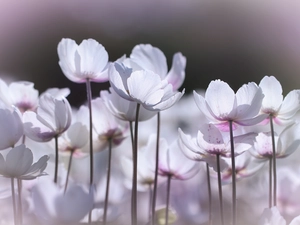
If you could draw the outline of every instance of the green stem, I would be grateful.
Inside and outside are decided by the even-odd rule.
[[[154,185],[153,189],[152,210],[152,225],[155,225],[155,212],[156,202],[157,190],[158,172],[159,154],[159,149],[160,131],[160,112],[158,112],[157,115],[157,130],[156,145],[155,162],[155,170]]]
[[[71,152],[69,160],[67,173],[65,185],[64,192],[65,194],[68,186],[69,177],[71,168],[71,166],[73,157],[74,151],[75,150],[71,150]]]
[[[166,225],[168,224],[168,220],[169,216],[168,217],[169,209],[169,203],[170,195],[171,179],[172,175],[168,175],[167,184],[167,191],[166,206],[165,221],[165,225]]]
[[[273,118],[271,114],[270,116],[270,125],[271,129],[272,145],[272,150],[273,168],[273,206],[276,206],[277,204],[277,182],[276,165],[276,155],[275,138],[273,122]]]
[[[209,202],[209,225],[212,225],[212,196],[211,189],[210,174],[209,167],[208,163],[206,163],[206,167],[207,183],[208,194]]]
[[[137,103],[136,114],[135,122],[134,137],[134,142],[133,149],[134,147],[133,154],[133,173],[132,192],[132,223],[133,225],[137,225],[137,169],[138,151],[138,119],[139,115],[140,105],[141,104]]]
[[[112,139],[111,137],[108,141],[109,145],[108,152],[109,150],[108,161],[107,175],[106,188],[105,200],[104,209],[103,220],[103,224],[106,225],[107,215],[108,202],[109,194],[110,178],[111,170],[111,166],[112,150]]]
[[[219,198],[220,208],[221,224],[224,225],[224,216],[223,203],[222,186],[221,179],[220,162],[220,154],[216,154],[217,163],[217,167],[218,181]]]
[[[229,121],[230,129],[230,134],[231,152],[231,160],[232,178],[232,224],[235,225],[236,225],[237,216],[236,215],[236,210],[237,212],[236,205],[236,176],[235,159],[234,141],[233,138],[233,126],[232,121]]]
[[[57,135],[54,137],[55,141],[55,164],[54,179],[54,183],[57,183],[58,171],[59,156],[58,147],[58,135]]]

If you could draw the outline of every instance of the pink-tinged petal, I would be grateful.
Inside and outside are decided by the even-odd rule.
[[[253,156],[257,158],[268,157],[272,155],[272,140],[271,135],[268,131],[268,133],[260,133],[256,136],[253,148],[249,149],[251,150],[250,152]],[[275,143],[277,143],[278,138],[276,135],[276,139]]]
[[[80,186],[71,186],[64,195],[59,195],[55,200],[55,206],[57,217],[58,217],[60,221],[69,222],[79,222],[86,215],[92,210],[94,202],[93,201],[93,191],[90,191],[90,193],[86,193]]]
[[[215,121],[216,119],[210,112],[207,108],[208,107],[209,107],[206,102],[204,97],[203,97],[194,91],[193,93],[195,102],[200,111],[207,117],[209,121]]]
[[[234,148],[236,156],[237,155],[241,154],[246,151],[250,149],[253,145],[255,139],[257,135],[257,133],[247,133],[247,134],[236,136],[234,137],[235,149]]]
[[[29,170],[32,164],[33,160],[33,155],[30,149],[26,148],[24,144],[21,145],[11,149],[7,155],[6,158],[6,176],[10,177],[11,178],[18,178]]]
[[[296,113],[299,109],[300,103],[300,91],[298,90],[294,90],[290,92],[289,92],[285,98],[284,99],[280,108],[278,112],[278,118],[281,119],[291,119]]]
[[[224,142],[223,137],[221,133],[217,127],[212,124],[202,124],[200,128],[198,134],[198,141],[200,137],[203,141],[204,141],[208,143],[213,144],[219,145],[220,144],[224,144]]]
[[[168,84],[169,82],[173,87],[173,89],[174,91],[181,87],[182,83],[183,84],[185,77],[186,59],[187,58],[180,53],[176,53],[173,57],[172,65],[171,69],[167,75],[166,79],[168,80]]]
[[[108,61],[108,54],[104,47],[96,41],[93,39],[86,39],[88,40],[83,40],[79,46],[78,45],[77,52],[79,54],[75,54],[75,57],[78,57],[78,61],[75,65],[76,69],[76,74],[79,75],[79,74],[84,78],[88,78],[93,79],[98,77],[102,72],[107,65]],[[102,80],[104,81],[102,82],[106,81],[108,80]]]
[[[133,99],[129,96],[127,84],[127,80],[131,74],[132,71],[128,68],[126,67],[122,64],[114,63],[116,64],[111,64],[108,69],[109,77],[109,81],[111,86],[118,95],[130,101]]]
[[[132,75],[127,79],[128,90],[130,96],[137,101],[142,104],[144,103],[148,105],[154,105],[160,102],[164,94],[164,90],[162,88],[162,84],[160,76],[156,74],[151,71],[136,71],[131,74]]]
[[[218,172],[217,158],[216,155],[212,155],[208,154],[209,155],[205,155],[207,156],[203,158],[203,161],[207,163],[210,166],[208,167],[212,167],[215,172]],[[220,172],[222,172],[229,167],[228,163],[221,157],[219,159]]]
[[[50,128],[46,126],[37,119],[37,117],[36,113],[29,111],[28,111],[23,114],[24,130],[25,135],[31,139],[38,142],[46,142],[51,140],[56,134],[56,132]]]
[[[135,65],[136,64],[143,70],[148,70],[152,71],[157,74],[162,78],[160,79],[164,79],[167,73],[167,63],[166,58],[162,51],[159,49],[149,44],[141,44],[134,47],[130,56],[130,57]]]
[[[266,76],[260,81],[259,86],[261,88],[265,96],[262,102],[262,111],[266,113],[277,112],[282,102],[283,98],[282,91],[282,87],[279,81],[273,76]]]
[[[194,157],[194,154],[200,155],[196,159],[201,158],[207,153],[197,145],[197,141],[189,135],[186,135],[180,128],[178,129],[179,139],[186,148],[182,149],[182,150],[185,154],[185,155],[189,156]],[[191,156],[189,152],[186,151],[190,151],[193,152]]]
[[[83,79],[82,77],[77,76],[76,72],[75,63],[75,54],[77,50],[78,46],[74,40],[64,38],[59,42],[57,50],[59,59],[59,64],[65,76],[70,80],[77,83],[85,83],[87,79]]]
[[[205,99],[211,111],[215,116],[221,120],[228,118],[228,116],[232,111],[233,110],[236,103],[235,93],[234,92],[227,83],[224,82],[219,80],[215,80],[215,81],[210,82],[205,94]]]
[[[267,118],[268,118],[269,115],[263,114],[261,115],[260,115],[250,119],[240,120],[233,121],[236,123],[242,126],[250,126],[258,124],[263,121]]]

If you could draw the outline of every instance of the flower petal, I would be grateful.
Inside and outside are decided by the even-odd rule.
[[[186,57],[184,56],[180,53],[176,53],[175,55],[174,53],[173,59],[172,66],[166,78],[171,85],[173,86],[173,90],[175,90],[179,89],[182,84],[183,84],[185,77]]]

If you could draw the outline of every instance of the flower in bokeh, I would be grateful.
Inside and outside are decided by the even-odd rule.
[[[41,97],[39,101],[39,105],[37,109],[37,113],[28,111],[23,114],[23,118],[25,135],[31,139],[40,142],[44,142],[49,141],[55,136],[61,134],[68,129],[71,123],[71,108],[69,102],[63,96],[60,100],[55,98],[49,94],[46,94]]]
[[[244,126],[249,126],[257,124],[267,117],[267,115],[258,115],[261,107],[262,101],[264,96],[261,89],[253,82],[243,85],[235,94],[228,84],[220,80],[215,80],[210,83],[207,89],[204,97],[198,94],[194,90],[194,95],[195,101],[198,107],[208,119],[212,123],[216,125],[217,127],[223,131],[229,131],[229,121],[233,121],[233,129],[236,129],[236,124]]]
[[[288,93],[286,97],[283,99],[281,83],[273,76],[266,76],[260,81],[259,86],[262,90],[262,91],[265,96],[262,102],[261,113],[271,115],[274,120],[274,122],[280,125],[285,124],[292,122],[294,117],[296,113],[300,108],[300,101],[299,90],[294,90]],[[269,116],[264,122],[266,123],[269,122]]]
[[[0,150],[7,149],[5,148],[13,147],[19,140],[22,137],[23,133],[23,124],[21,118],[20,112],[17,108],[13,108],[13,111],[12,111],[8,109],[1,109],[0,107]]]
[[[44,171],[47,165],[47,161],[49,160],[49,156],[45,155],[39,159],[36,163],[32,164],[33,162],[33,155],[30,149],[26,148],[24,144],[18,146],[11,149],[6,156],[6,160],[1,153],[0,156],[0,174],[5,177],[10,178],[16,178],[26,180],[30,180],[40,176],[46,175]]]
[[[108,62],[108,54],[104,47],[96,41],[92,39],[83,40],[80,45],[77,45],[75,41],[67,38],[63,38],[58,45],[57,50],[59,58],[59,64],[63,72],[67,78],[74,82],[79,83],[85,83],[88,78],[90,81],[99,82],[104,82],[108,80],[108,76],[106,70],[105,72]]]
[[[258,222],[258,225],[286,225],[286,221],[285,220],[281,215],[277,207],[275,206],[271,208],[266,208],[262,214],[261,217]]]

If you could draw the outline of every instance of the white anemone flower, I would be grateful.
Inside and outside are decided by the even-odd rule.
[[[249,126],[257,124],[264,120],[268,115],[258,115],[261,107],[263,98],[264,96],[261,89],[255,83],[251,82],[242,86],[235,94],[228,84],[220,80],[215,80],[210,83],[207,89],[204,97],[198,94],[194,90],[194,98],[196,103],[198,107],[208,119],[212,123],[216,125],[220,129],[223,131],[229,131],[229,121],[232,121],[233,125],[233,129],[236,129],[236,124],[243,126]]]
[[[107,91],[102,91],[101,90],[100,95],[104,102],[107,107],[112,114],[119,119],[127,121],[135,121],[136,114],[137,102],[127,100],[127,99],[122,98],[116,93],[114,89],[110,87],[109,92]],[[150,111],[141,106],[140,108],[138,121],[144,121],[149,119],[153,117],[158,113],[154,111]]]
[[[63,72],[68,79],[74,82],[79,83],[84,83],[88,80],[95,82],[105,82],[109,79],[106,70],[108,63],[108,54],[104,47],[95,40],[91,39],[83,40],[78,46],[75,41],[67,38],[63,38],[59,43],[57,49],[58,54],[59,58],[59,64]]]
[[[37,162],[33,164],[33,155],[30,149],[26,148],[24,144],[18,146],[11,149],[6,156],[6,160],[1,153],[0,156],[0,174],[5,177],[10,178],[16,178],[26,180],[31,180],[37,177],[45,175],[44,171],[47,165],[47,161],[49,160],[49,156],[45,155],[40,158]]]
[[[176,103],[182,96],[184,92],[173,92],[173,86],[166,81],[167,80],[162,80],[160,76],[152,71],[148,70],[142,70],[132,71],[132,69],[127,67],[123,64],[117,63],[112,64],[114,65],[110,65],[108,70],[109,76],[109,80],[112,87],[116,92],[120,96],[130,101],[134,101],[140,104],[145,108],[151,111],[157,111],[164,110],[170,107]]]
[[[94,204],[93,197],[93,191],[87,192],[80,186],[76,185],[73,185],[68,188],[65,193],[63,189],[58,188],[51,180],[47,179],[43,179],[38,182],[32,189],[32,195],[34,206],[34,211],[43,224],[73,224],[83,219],[92,209]]]
[[[159,75],[162,79],[166,79],[173,87],[173,90],[178,90],[183,83],[185,78],[186,57],[179,52],[174,54],[171,68],[169,72],[168,71],[167,61],[165,56],[163,52],[159,49],[149,44],[139,44],[134,47],[130,56],[131,61],[134,67],[138,69],[146,70],[150,70]]]
[[[36,108],[38,104],[38,92],[34,87],[34,83],[26,81],[23,81],[13,82],[8,85],[2,80],[0,78],[0,99],[4,102],[6,106],[11,107],[9,106],[13,105],[19,109],[22,113],[28,110],[34,111]]]
[[[37,109],[37,113],[28,111],[23,114],[23,118],[25,135],[31,139],[40,142],[45,142],[49,141],[54,137],[61,134],[68,129],[71,123],[71,116],[72,114],[70,105],[68,101],[63,96],[61,99],[57,99],[52,96],[48,93],[40,97],[39,105]]]
[[[286,225],[286,221],[285,220],[281,215],[277,207],[275,206],[271,208],[266,208],[263,212],[260,219],[259,218],[258,225]]]
[[[0,109],[0,125],[1,123],[0,130],[0,150],[3,150],[10,147],[14,147],[14,146],[19,140],[22,137],[23,133],[23,123],[21,118],[21,114],[19,110],[17,108],[13,107],[13,111],[12,111],[8,109]]]
[[[294,90],[288,93],[286,97],[283,99],[282,91],[282,87],[279,81],[273,76],[265,76],[260,82],[259,86],[262,90],[262,91],[265,96],[262,102],[261,113],[264,114],[271,115],[273,118],[275,123],[281,125],[293,122],[293,119],[295,115],[300,108],[300,101],[299,90]],[[265,122],[265,123],[269,123],[269,116]]]

